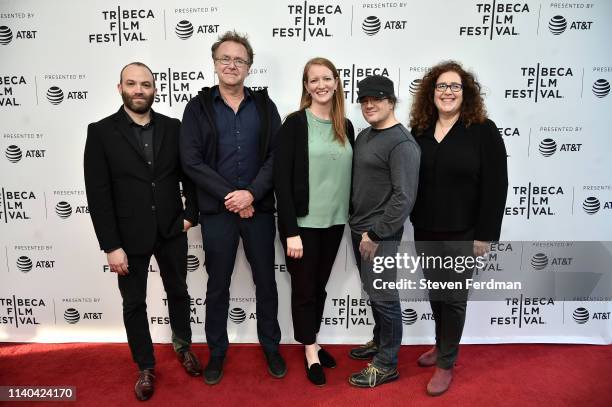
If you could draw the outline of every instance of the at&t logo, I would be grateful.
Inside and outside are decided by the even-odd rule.
[[[541,270],[545,269],[548,264],[549,260],[547,256],[543,253],[537,253],[532,257],[531,262],[532,268],[536,270]]]
[[[415,96],[418,92],[422,81],[423,80],[419,78],[412,80],[409,86],[409,93],[413,96]]]
[[[553,35],[559,35],[565,32],[568,27],[568,22],[565,17],[560,15],[556,15],[551,18],[548,24],[548,28]],[[579,30],[583,31],[591,29],[592,21],[572,21],[569,25],[569,30]]]
[[[340,5],[336,4],[312,4],[307,1],[302,2],[304,3],[287,5],[289,14],[292,20],[290,26],[282,27],[272,27],[272,38],[301,38],[303,42],[310,38],[325,38],[334,37],[328,26],[329,18],[342,15],[342,9]]]
[[[246,319],[246,312],[241,308],[237,307],[230,309],[229,315],[229,319],[233,322],[237,324],[239,324],[243,323]]]
[[[560,82],[566,79],[574,76],[573,71],[571,67],[545,67],[539,63],[534,67],[521,67],[521,76],[526,79],[526,88],[520,89],[506,89],[503,96],[507,99],[532,99],[535,103],[539,100],[554,99],[561,99],[566,97],[560,93]]]
[[[81,318],[79,311],[74,308],[69,308],[65,310],[64,314],[64,318],[67,323],[71,324],[75,324],[79,322]]]
[[[539,253],[535,254],[531,259],[531,265],[534,270],[539,271],[546,269],[550,265],[552,268],[557,269],[560,267],[571,266],[574,259],[573,257],[553,257],[549,258],[545,253]]]
[[[558,151],[563,152],[579,152],[583,144],[581,143],[563,143],[558,146],[554,139],[550,138],[544,138],[540,143],[538,149],[541,155],[545,157],[549,157],[553,155]]]
[[[418,314],[412,309],[404,309],[402,312],[402,323],[405,325],[413,325],[418,319]]]
[[[16,31],[15,36],[12,30],[8,26],[2,25],[0,28],[0,45],[7,45],[11,43],[13,39],[20,40],[27,40],[36,39],[37,31],[33,30],[22,30]]]
[[[6,148],[5,155],[8,161],[12,163],[16,163],[20,161],[23,157],[28,158],[32,158],[37,159],[44,158],[46,150],[36,149],[25,150],[25,156],[24,154],[20,147],[16,145],[11,145]]]
[[[55,260],[38,260],[34,263],[28,256],[23,255],[18,257],[16,264],[18,270],[23,273],[28,273],[34,269],[39,270],[51,270],[54,268]]]
[[[61,104],[65,100],[87,100],[88,91],[86,90],[69,91],[65,93],[60,87],[56,86],[51,86],[46,93],[46,97],[49,103],[53,105],[57,105]]]
[[[68,202],[64,201],[61,201],[56,204],[55,208],[55,212],[60,218],[65,219],[69,218],[72,214],[73,210],[72,211],[72,207]]]
[[[601,202],[597,197],[593,196],[589,196],[584,200],[582,204],[582,208],[586,214],[590,215],[594,215],[601,211],[608,210],[612,209],[612,201],[607,201]]]
[[[363,31],[366,35],[371,36],[375,35],[382,30],[405,30],[406,26],[407,20],[388,20],[383,22],[376,16],[367,16],[363,21],[361,27]]]
[[[595,321],[604,320],[609,321],[611,312],[593,312],[592,317],[587,309],[583,307],[579,307],[574,310],[572,314],[573,319],[576,323],[581,325],[585,324],[590,320]]]
[[[605,79],[598,79],[593,83],[592,90],[593,94],[598,98],[603,98],[607,96],[610,92],[610,83]]]
[[[194,34],[198,35],[211,34],[215,34],[219,32],[219,24],[208,24],[200,25],[194,28],[193,24],[187,20],[181,20],[176,24],[175,29],[175,33],[179,39],[184,40],[191,38]]]
[[[199,267],[200,266],[200,262],[197,256],[193,255],[188,255],[187,258],[187,270],[188,272],[192,272],[196,271]]]

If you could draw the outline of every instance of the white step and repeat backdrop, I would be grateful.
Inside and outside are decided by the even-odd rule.
[[[125,341],[116,276],[109,272],[96,241],[88,213],[82,170],[82,158],[87,124],[115,112],[121,101],[116,89],[120,68],[130,61],[146,62],[156,74],[158,93],[155,110],[180,119],[187,101],[202,87],[216,83],[209,48],[220,33],[232,29],[248,33],[256,54],[247,85],[267,88],[284,116],[298,107],[303,64],[311,57],[326,56],[336,64],[344,85],[348,116],[359,130],[365,127],[356,99],[357,81],[370,74],[388,75],[396,84],[398,118],[406,124],[412,95],[428,67],[444,59],[455,58],[474,71],[483,85],[489,114],[499,127],[509,153],[509,191],[502,233],[503,240],[612,240],[612,103],[611,2],[602,0],[562,2],[536,1],[373,1],[369,0],[245,1],[69,1],[1,0],[0,11],[0,341],[68,342],[75,341]],[[470,302],[464,338],[464,343],[539,342],[612,343],[612,299],[603,297],[596,301],[566,301],[518,296],[498,302]],[[344,239],[328,287],[328,298],[319,341],[326,343],[359,343],[370,338],[373,319],[362,295],[353,257]],[[256,342],[255,296],[249,268],[241,248],[232,282],[228,328],[232,342]],[[199,227],[189,231],[188,285],[193,300],[191,317],[195,342],[204,342],[205,292],[205,261]],[[151,264],[147,313],[155,342],[169,342],[170,334],[164,293],[155,261]],[[428,302],[404,302],[404,344],[431,343],[434,329]],[[290,286],[280,245],[277,241],[276,266],[283,342],[293,343],[290,310]],[[499,245],[499,252],[523,251],[523,244]],[[555,244],[543,243],[535,251],[546,256]]]

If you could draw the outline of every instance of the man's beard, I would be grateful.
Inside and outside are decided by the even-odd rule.
[[[145,113],[149,111],[153,103],[154,99],[154,93],[148,99],[144,94],[142,98],[145,98],[145,104],[135,104],[131,96],[125,92],[122,92],[121,95],[125,106],[130,110],[136,113],[141,114]]]

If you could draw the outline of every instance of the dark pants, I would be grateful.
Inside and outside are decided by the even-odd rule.
[[[299,259],[290,258],[286,254],[286,239],[283,239],[287,269],[291,276],[291,306],[295,340],[306,345],[314,344],[320,328],[327,293],[325,289],[337,254],[344,230],[344,225],[335,225],[328,228],[298,228],[303,247],[303,257]]]
[[[374,357],[372,362],[374,366],[386,369],[393,369],[397,367],[399,350],[401,345],[403,329],[401,315],[401,307],[397,290],[386,290],[384,295],[369,296],[375,325],[373,329],[374,339],[379,351]],[[353,250],[363,286],[372,281],[372,262],[362,261],[359,249],[362,236],[351,231]],[[398,233],[379,246],[376,256],[395,256],[403,232],[403,228]],[[396,269],[386,269],[386,281],[395,280]],[[372,287],[364,287],[365,292],[371,292]]]
[[[185,233],[166,241],[159,237],[152,254],[156,258],[168,302],[170,324],[174,346],[177,352],[188,350],[191,343],[190,310],[190,299],[186,282],[187,237]],[[147,280],[151,255],[128,255],[129,274],[122,276],[118,276],[118,283],[123,301],[123,318],[129,345],[133,359],[141,370],[155,367],[155,362],[146,309]]]
[[[266,352],[277,352],[281,334],[277,318],[278,306],[277,288],[275,278],[274,261],[275,253],[274,242],[276,230],[273,213],[257,213],[251,218],[243,219],[237,214],[225,211],[219,214],[209,215],[201,215],[200,220],[202,227],[203,244],[208,279],[206,297],[206,308],[205,329],[207,341],[212,356],[224,356],[228,347],[227,323],[229,302],[229,290],[239,241],[242,237],[245,254],[251,268],[256,290],[256,306],[258,339]]]
[[[449,369],[453,367],[458,356],[459,350],[459,345],[464,327],[467,305],[468,290],[451,290],[441,291],[430,292],[430,303],[435,322],[436,347],[438,352],[437,361],[437,366],[444,369]],[[422,253],[426,256],[473,256],[473,230],[458,232],[432,232],[420,230],[415,230],[415,246],[418,253]],[[467,270],[459,274],[452,271],[433,268],[423,268],[424,277],[432,281],[462,281],[465,288],[465,280],[472,277],[473,270]]]

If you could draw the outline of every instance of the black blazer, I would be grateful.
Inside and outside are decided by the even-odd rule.
[[[122,106],[117,113],[89,125],[84,155],[84,174],[89,210],[101,249],[107,251],[121,247],[129,254],[146,254],[152,252],[158,235],[166,239],[182,234],[184,218],[193,224],[197,224],[198,212],[193,183],[183,175],[179,159],[179,147],[180,121],[157,113],[153,112],[154,130],[154,171],[150,170]],[[186,203],[184,210],[179,182],[182,182]]]
[[[507,166],[507,156],[503,140],[494,122],[488,119],[483,123],[476,123],[466,127],[462,121],[457,121],[440,144],[434,138],[435,125],[420,134],[413,130],[413,134],[421,149],[421,157],[418,193],[411,217],[415,229],[434,232],[458,232],[474,229],[474,240],[489,241],[499,240],[508,187]]]
[[[297,217],[302,217],[308,214],[309,191],[308,134],[308,128],[305,110],[301,110],[288,115],[278,132],[278,146],[274,163],[274,183],[277,202],[278,226],[281,238],[295,236],[299,234],[297,222]],[[347,138],[352,147],[354,146],[354,130],[351,121],[346,118],[346,128]]]

